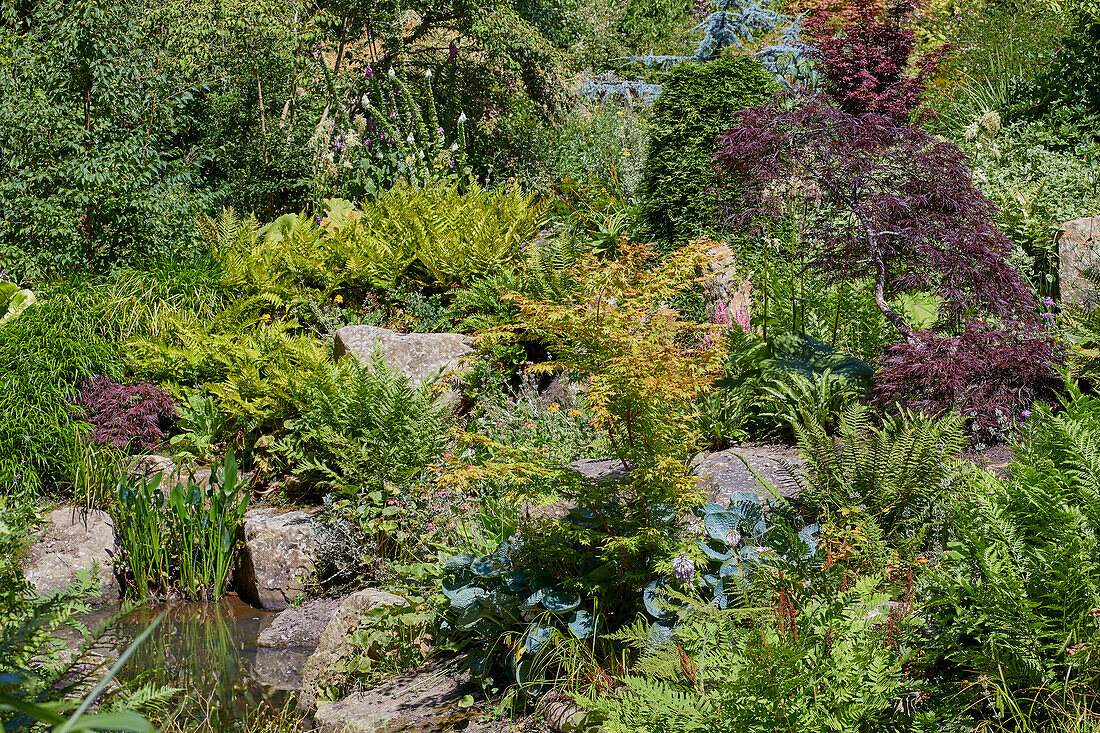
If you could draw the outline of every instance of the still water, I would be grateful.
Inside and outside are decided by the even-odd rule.
[[[216,731],[239,731],[248,729],[292,703],[292,691],[299,688],[299,672],[311,650],[283,650],[258,647],[256,641],[259,633],[272,622],[276,614],[255,609],[231,595],[217,604],[183,603],[143,607],[114,623],[93,649],[104,657],[116,657],[162,612],[168,612],[162,622],[130,659],[118,676],[125,682],[165,685],[182,689],[188,695],[182,715],[208,721]],[[91,624],[111,614],[105,609],[88,620]]]

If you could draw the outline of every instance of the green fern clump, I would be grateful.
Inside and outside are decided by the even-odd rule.
[[[936,637],[938,654],[951,665],[948,669],[960,677],[976,672],[996,681],[1009,700],[1037,701],[1036,717],[1057,714],[1057,706],[1084,691],[1084,705],[1094,705],[1094,688],[1100,677],[1100,579],[1100,398],[1084,395],[1071,380],[1059,413],[1037,404],[1005,480],[984,472],[972,473],[967,490],[953,499],[950,516],[955,539],[944,561],[927,574],[922,587],[931,621],[939,631]],[[989,700],[1003,706],[1005,700]]]
[[[364,365],[352,357],[344,358],[339,365],[327,364],[313,372],[291,381],[288,387],[289,396],[300,408],[300,414],[287,422],[285,435],[276,443],[274,451],[303,485],[313,491],[352,499],[417,479],[426,465],[438,459],[444,445],[448,406],[432,384],[414,385],[400,373],[386,366],[380,354]]]
[[[828,731],[852,733],[883,729],[906,718],[897,705],[915,685],[903,676],[903,666],[912,643],[914,616],[889,611],[889,596],[875,591],[882,578],[866,575],[846,590],[811,598],[799,607],[773,614],[771,609],[721,611],[709,604],[682,595],[681,623],[668,642],[655,641],[644,621],[624,628],[615,638],[641,654],[621,688],[589,701],[591,719],[602,720],[607,733],[658,731],[670,733],[771,733],[775,731]]]
[[[262,228],[252,219],[242,220],[226,210],[216,219],[200,219],[200,229],[219,254],[225,288],[234,293],[259,299],[275,310],[289,312],[309,301],[320,302],[345,289],[393,290],[404,276],[438,288],[463,285],[482,275],[516,268],[524,244],[543,223],[547,206],[515,185],[488,190],[471,181],[466,184],[436,185],[417,188],[401,182],[358,210],[342,199],[325,200],[323,217],[287,214]]]
[[[1100,270],[1082,272],[1083,277],[1090,283],[1095,294],[1085,304],[1075,303],[1067,307],[1063,312],[1063,321],[1067,327],[1068,339],[1071,345],[1069,360],[1072,372],[1079,378],[1087,380],[1095,386],[1100,387],[1100,303],[1095,302],[1100,298]]]
[[[817,508],[824,523],[840,527],[843,535],[853,530],[869,540],[865,549],[877,555],[910,562],[921,552],[941,553],[948,529],[946,503],[955,477],[954,466],[965,443],[961,420],[955,415],[932,417],[916,414],[883,417],[881,427],[876,425],[869,407],[857,404],[850,406],[841,414],[835,437],[810,414],[793,426],[800,448],[808,460],[806,499]]]

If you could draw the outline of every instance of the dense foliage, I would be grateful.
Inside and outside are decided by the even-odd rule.
[[[1085,731],[1100,723],[1097,677],[1100,314],[1083,288],[1075,304],[1060,302],[1055,234],[1062,222],[1099,213],[1094,97],[1095,10],[1077,2],[804,0],[520,0],[302,3],[298,0],[43,0],[0,7],[0,718],[6,729],[287,733],[302,721],[254,695],[264,672],[227,603],[212,603],[229,591],[252,604],[246,569],[233,573],[246,510],[307,512],[315,561],[305,597],[381,588],[407,600],[350,618],[346,655],[309,680],[301,701],[334,699],[420,664],[463,664],[486,695],[463,698],[444,727],[539,709],[589,731]],[[41,513],[59,503],[106,510],[116,533],[114,572],[131,601],[193,600],[202,623],[171,623],[119,673],[85,652],[101,639],[78,624],[97,585],[83,572],[55,597],[38,598],[20,569]],[[441,378],[411,379],[429,353],[346,354],[348,327],[365,325],[475,346]],[[156,613],[129,616],[131,629]]]
[[[653,125],[641,189],[640,217],[647,235],[664,242],[684,241],[693,237],[713,218],[716,202],[710,190],[713,177],[712,153],[717,139],[728,126],[732,114],[738,110],[760,104],[775,87],[770,74],[754,59],[733,55],[724,55],[704,64],[684,64],[671,74],[654,106]]]

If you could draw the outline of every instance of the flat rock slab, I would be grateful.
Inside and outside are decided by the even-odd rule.
[[[242,524],[243,544],[238,556],[234,578],[239,595],[247,602],[257,607],[269,610],[283,610],[291,603],[304,596],[307,582],[314,572],[316,551],[316,542],[310,515],[303,511],[282,512],[271,507],[247,511]]]
[[[325,627],[316,649],[307,661],[302,671],[302,693],[299,698],[299,707],[308,711],[315,706],[317,694],[323,686],[337,680],[341,663],[348,658],[352,651],[349,638],[350,634],[360,626],[362,614],[377,606],[390,605],[407,605],[407,601],[401,596],[377,589],[364,589],[350,595],[343,600]]]
[[[737,492],[753,492],[764,499],[771,494],[757,476],[775,487],[782,496],[789,498],[797,495],[802,490],[797,475],[807,464],[795,448],[780,446],[744,446],[711,453],[701,453],[693,459],[692,464],[710,501],[728,506],[731,495]]]
[[[320,706],[313,717],[316,730],[326,733],[426,733],[461,730],[471,733],[487,733],[514,729],[514,723],[507,721],[482,722],[477,718],[481,715],[472,708],[462,708],[458,703],[467,695],[478,695],[477,687],[467,674],[454,674],[449,661],[433,660],[414,671],[396,677],[369,691],[355,694],[343,700]]]
[[[402,334],[380,327],[365,325],[355,325],[342,328],[336,331],[333,354],[337,360],[345,354],[353,354],[366,363],[376,351],[381,352],[385,364],[392,369],[398,369],[411,380],[418,383],[433,379],[442,373],[462,370],[463,358],[474,352],[472,341],[465,335],[454,333],[412,333]]]
[[[258,647],[277,649],[302,649],[315,650],[320,643],[323,632],[341,604],[343,598],[321,598],[309,601],[298,607],[287,608],[276,616],[272,623],[259,634],[256,642]]]
[[[105,512],[94,510],[89,511],[74,507],[62,507],[49,513],[39,541],[31,547],[23,566],[24,576],[39,595],[45,596],[60,592],[74,581],[78,571],[85,571],[99,579],[99,599],[106,601],[117,600],[121,595],[121,589],[114,573],[115,535],[111,518]]]

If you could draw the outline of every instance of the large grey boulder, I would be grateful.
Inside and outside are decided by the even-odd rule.
[[[474,352],[472,341],[464,335],[455,333],[412,333],[402,334],[380,327],[365,325],[354,325],[341,328],[335,333],[334,358],[338,359],[346,354],[353,354],[365,362],[376,351],[380,351],[387,366],[399,370],[412,381],[420,383],[446,373],[462,371],[464,358]]]
[[[260,632],[256,643],[258,647],[281,649],[315,649],[320,643],[323,632],[341,604],[342,598],[320,598],[309,601],[298,607],[288,608],[278,614],[269,626]]]
[[[237,558],[235,584],[242,599],[257,607],[269,610],[281,610],[305,595],[307,583],[314,572],[317,547],[312,522],[308,513],[301,511],[281,512],[271,507],[247,511],[242,524],[243,544]]]
[[[350,595],[344,599],[324,629],[317,647],[306,663],[302,671],[302,684],[299,706],[310,711],[316,704],[316,697],[321,688],[340,681],[340,666],[349,657],[352,651],[349,636],[360,626],[362,615],[373,608],[386,605],[407,605],[407,601],[399,595],[376,589],[364,589]]]
[[[49,513],[39,539],[30,549],[24,561],[23,568],[25,578],[39,595],[46,596],[64,589],[75,580],[78,571],[86,571],[99,580],[99,598],[105,601],[116,601],[121,595],[121,589],[114,572],[115,536],[112,520],[107,513],[96,510],[85,510],[75,507],[62,507]]]
[[[692,461],[692,467],[709,501],[729,506],[731,495],[737,492],[752,492],[763,498],[770,496],[769,491],[761,479],[776,488],[781,496],[790,497],[797,495],[802,489],[799,473],[805,466],[805,460],[799,456],[797,449],[781,447],[747,446],[727,449],[722,451],[698,454]]]
[[[445,660],[432,660],[417,670],[394,677],[376,688],[349,696],[341,701],[323,704],[317,709],[313,717],[315,729],[321,733],[387,733],[400,730],[444,730],[453,728],[441,726],[444,717],[453,724],[452,718],[461,717],[459,703],[465,695],[477,693],[477,689],[468,674],[456,675]],[[479,722],[471,709],[469,718],[460,722],[466,725],[462,730],[472,733],[499,729],[492,724]]]
[[[1086,217],[1063,223],[1056,239],[1056,245],[1058,257],[1059,289],[1061,302],[1095,306],[1100,299],[1100,292],[1082,276],[1082,272],[1088,270],[1100,270],[1100,217]]]

